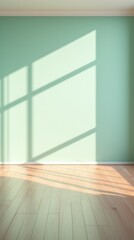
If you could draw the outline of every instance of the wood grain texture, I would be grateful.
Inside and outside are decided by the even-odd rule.
[[[19,234],[23,224],[25,217],[25,215],[23,214],[16,214],[12,222],[11,221],[11,225],[10,225],[6,234],[4,238],[4,240],[17,240]]]
[[[30,165],[0,165],[0,240],[86,240],[134,240],[134,166],[124,165],[63,165]]]
[[[60,220],[59,225],[59,240],[69,240],[67,239],[73,240],[73,233],[72,216],[71,205],[71,201],[67,199],[62,200],[60,206],[60,217],[59,222]]]
[[[72,203],[72,212],[73,226],[73,230],[74,240],[82,240],[80,239],[86,240],[87,238],[86,227],[84,221],[83,213],[82,212],[82,208],[80,203]]]
[[[101,237],[97,226],[88,226],[86,227],[88,238],[90,240],[90,239],[97,240],[101,240]]]
[[[58,235],[59,229],[58,224],[59,226],[59,218],[58,214],[48,214],[48,216],[46,228],[45,236],[44,240],[58,240],[59,236]]]

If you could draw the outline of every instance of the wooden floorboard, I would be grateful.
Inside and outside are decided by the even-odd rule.
[[[25,215],[23,214],[16,214],[8,229],[4,238],[4,240],[17,240],[18,237],[22,227],[25,217]]]
[[[91,240],[134,240],[134,165],[59,165],[30,165],[0,165],[0,240]]]
[[[59,240],[73,240],[73,229],[72,220],[72,216],[71,201],[66,197],[66,193],[65,195],[64,198],[61,199],[60,207],[60,211],[59,228]]]
[[[50,214],[52,213],[48,214],[47,222],[46,227],[45,235],[44,240],[58,240],[59,236],[59,226],[58,228],[59,222],[59,218],[58,214]]]

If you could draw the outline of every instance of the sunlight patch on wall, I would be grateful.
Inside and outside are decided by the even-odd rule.
[[[2,82],[1,84],[2,80],[0,78],[0,110],[1,108],[2,100],[1,102],[2,98]]]
[[[14,107],[10,108],[9,110],[5,111],[4,116],[4,154],[5,162],[14,163],[20,163],[27,162],[27,104],[28,103],[24,102],[20,104],[19,104]]]
[[[12,102],[26,95],[27,93],[27,82],[28,78],[27,73],[27,67],[24,67],[10,74],[4,78],[4,104],[7,104]]]
[[[33,68],[33,90],[35,90],[49,83],[70,73],[75,70],[80,68],[96,60],[96,31],[93,31],[59,49],[40,59],[36,61],[32,64]]]
[[[96,133],[93,133],[87,137],[76,142],[66,147],[51,154],[45,157],[40,159],[37,163],[45,163],[43,162],[52,163],[61,163],[61,164],[65,162],[68,163],[73,163],[77,162],[82,163],[88,163],[90,159],[90,163],[93,162],[93,163],[96,162]]]
[[[50,162],[54,159],[58,162],[79,162],[83,161],[87,162],[96,160],[96,74],[96,68],[95,64],[96,56],[96,30],[86,35],[34,62],[28,66],[22,68],[4,77],[2,89],[3,96],[1,109],[2,129],[1,139],[3,148],[2,161],[6,163],[22,163],[30,161],[36,162],[50,160]],[[66,78],[54,84],[55,80],[66,77]],[[50,82],[49,88],[41,88]],[[58,150],[53,150],[58,146]],[[43,158],[43,154],[48,155]],[[67,146],[66,142],[70,142]],[[51,154],[47,153],[51,150]]]
[[[37,156],[53,148],[58,145],[62,144],[67,141],[87,131],[94,129],[96,126],[96,67],[94,66],[72,77],[67,80],[48,90],[33,97],[33,153],[33,157]],[[89,160],[92,155],[95,160],[95,153],[89,153],[89,149],[86,153]],[[95,144],[95,141],[92,141],[92,150],[90,151],[95,151],[95,146],[93,148],[93,143]],[[90,150],[90,140],[88,143],[88,147]],[[80,156],[81,160],[83,157],[81,154]],[[87,145],[85,147],[87,150]],[[74,154],[72,151],[72,156]],[[76,151],[76,149],[73,150]]]
[[[0,114],[0,162],[2,162],[1,156],[2,150],[2,134],[1,121],[1,112]]]
[[[0,162],[2,162],[2,150],[3,146],[2,141],[2,114],[1,110],[2,106],[2,79],[0,79]]]

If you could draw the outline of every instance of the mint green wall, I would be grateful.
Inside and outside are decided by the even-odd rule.
[[[134,160],[134,22],[133,17],[130,22],[130,109],[129,107],[130,115],[130,158],[133,162]]]
[[[134,160],[134,127],[133,129],[134,115],[133,107],[134,71],[133,65],[134,59],[134,17],[0,17],[0,83],[1,93],[0,97],[1,111],[0,121],[1,163],[26,162],[58,162],[62,163],[79,162],[121,162]]]

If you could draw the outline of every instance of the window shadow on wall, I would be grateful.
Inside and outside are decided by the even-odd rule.
[[[0,24],[2,31],[0,60],[2,67],[0,70],[1,88],[1,162],[5,162],[9,163],[14,162],[20,163],[25,162],[58,162],[62,163],[64,158],[64,162],[88,162],[125,161],[130,159],[130,146],[133,141],[132,126],[133,125],[132,96],[133,83],[128,81],[128,77],[131,71],[131,80],[133,75],[133,68],[129,66],[131,44],[127,44],[131,38],[132,27],[129,28],[131,21],[133,25],[133,19],[127,19],[127,23],[125,26],[122,18],[101,18],[70,18],[66,17],[36,18],[32,17],[20,18],[0,18]]]
[[[75,23],[71,30],[68,26],[68,21],[64,26],[59,18],[44,19],[40,18],[36,19],[30,18],[27,19],[21,18],[17,20],[13,17],[11,26],[8,30],[8,24],[9,19],[1,19],[1,23],[3,27],[3,38],[7,42],[2,42],[4,46],[2,50],[2,57],[3,67],[1,73],[1,162],[5,162],[9,163],[14,162],[20,163],[25,162],[45,161],[45,157],[50,161],[63,161],[63,156],[66,156],[65,161],[84,161],[96,161],[96,142],[95,138],[96,130],[96,112],[95,108],[96,94],[96,31],[87,27],[83,30],[74,29]],[[64,148],[68,150],[57,156],[53,154]],[[11,33],[10,42],[8,41]],[[52,158],[48,158],[52,154]],[[54,30],[57,29],[57,34]],[[5,31],[5,24],[7,27]],[[67,149],[71,146],[71,149]]]

